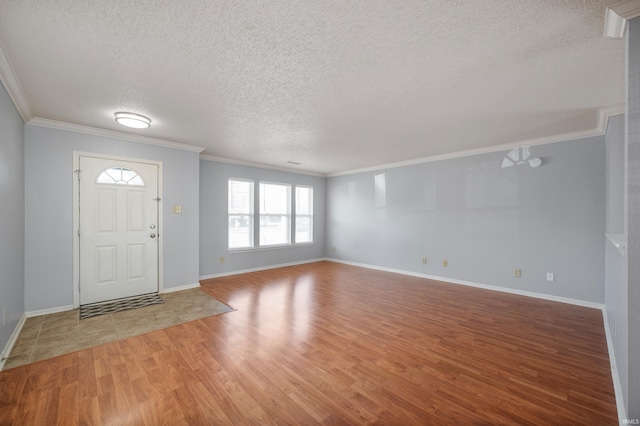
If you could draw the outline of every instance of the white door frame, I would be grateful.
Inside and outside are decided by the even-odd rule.
[[[164,235],[163,230],[162,196],[163,192],[162,185],[162,162],[137,158],[116,156],[96,153],[77,151],[73,151],[73,166],[72,170],[73,182],[73,224],[72,228],[73,242],[73,280],[72,284],[73,298],[73,305],[74,309],[79,308],[80,302],[80,239],[78,234],[80,219],[80,204],[79,193],[80,189],[78,177],[76,171],[79,170],[79,164],[81,156],[115,160],[117,161],[138,162],[147,163],[157,165],[158,169],[158,196],[160,199],[158,202],[158,289],[159,293],[163,293],[163,239]]]

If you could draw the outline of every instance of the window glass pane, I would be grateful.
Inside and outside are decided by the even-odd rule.
[[[263,246],[281,244],[288,244],[290,231],[288,215],[261,215],[260,232],[260,245]]]
[[[260,246],[283,244],[290,244],[290,207],[291,199],[290,195],[291,189],[290,185],[280,184],[273,184],[260,182]]]
[[[144,186],[144,181],[136,172],[130,169],[121,167],[112,167],[102,172],[96,180],[96,183],[103,184],[114,184],[121,185],[140,186]]]
[[[253,246],[253,215],[229,215],[229,248],[247,248]]]
[[[229,218],[228,229],[228,248],[248,248],[253,247],[254,243],[253,220],[253,181],[238,180],[230,179],[228,183],[228,214]]]
[[[313,187],[296,186],[296,199],[295,236],[295,243],[306,243],[313,242]]]
[[[308,216],[296,216],[296,226],[295,243],[305,243],[313,241],[313,233],[312,218]]]
[[[296,189],[296,214],[303,215],[308,215],[312,214],[312,194],[313,188],[307,187],[299,187],[299,185]]]
[[[288,185],[276,184],[260,183],[260,199],[261,207],[260,214],[289,214],[290,186]]]
[[[252,204],[253,206],[253,182],[249,181],[233,180],[229,180],[229,213],[253,213]]]

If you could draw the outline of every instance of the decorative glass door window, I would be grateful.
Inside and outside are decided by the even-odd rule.
[[[145,186],[143,179],[134,171],[130,169],[122,167],[112,167],[99,174],[98,178],[96,179],[96,183],[101,184],[115,184],[120,185],[141,186]]]

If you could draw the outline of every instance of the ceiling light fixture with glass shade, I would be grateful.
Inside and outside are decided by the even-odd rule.
[[[151,119],[145,116],[139,114],[128,112],[115,112],[115,118],[116,122],[127,127],[139,129],[149,128],[151,124]]]

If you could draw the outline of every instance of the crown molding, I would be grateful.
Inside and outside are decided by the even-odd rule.
[[[532,146],[549,144],[605,135],[609,117],[625,113],[624,105],[614,105],[616,106],[602,107],[597,110],[598,114],[596,124],[596,128],[587,130],[573,132],[533,139],[492,146],[421,158],[364,168],[341,172],[332,173],[325,175],[328,177],[333,177],[360,173],[413,165],[459,158],[476,155],[505,151],[524,146]]]
[[[199,159],[203,160],[222,163],[238,165],[250,167],[265,169],[298,174],[313,176],[318,177],[326,177],[326,174],[308,171],[276,166],[261,163],[232,159],[205,154],[201,154]]]
[[[627,19],[629,20],[640,16],[640,0],[623,0],[606,8],[604,36],[612,38],[622,38],[625,32]]]
[[[15,106],[22,119],[25,123],[32,119],[33,116],[28,102],[14,71],[1,45],[0,46],[0,79],[8,94]]]
[[[609,119],[610,117],[618,115],[625,114],[625,104],[620,104],[606,107],[602,107],[597,110],[598,115],[597,120],[597,129],[599,133],[597,136],[603,135],[606,133]]]
[[[276,166],[255,162],[246,161],[214,156],[201,153],[206,148],[198,146],[190,145],[158,139],[90,127],[40,118],[32,118],[26,124],[37,126],[123,140],[200,153],[201,160],[259,168],[318,177],[332,177],[426,163],[509,150],[515,148],[523,146],[532,146],[548,144],[605,135],[609,117],[625,113],[624,105],[616,105],[597,109],[597,115],[596,128],[592,129],[545,137],[474,149],[386,164],[347,171],[327,174]]]
[[[26,124],[35,126],[67,131],[121,140],[158,146],[163,147],[199,153],[206,148],[197,146],[148,137],[135,135],[114,131],[63,122],[35,117],[28,121]]]
[[[608,7],[607,9],[611,9],[618,15],[627,20],[640,16],[640,0],[623,0]]]

